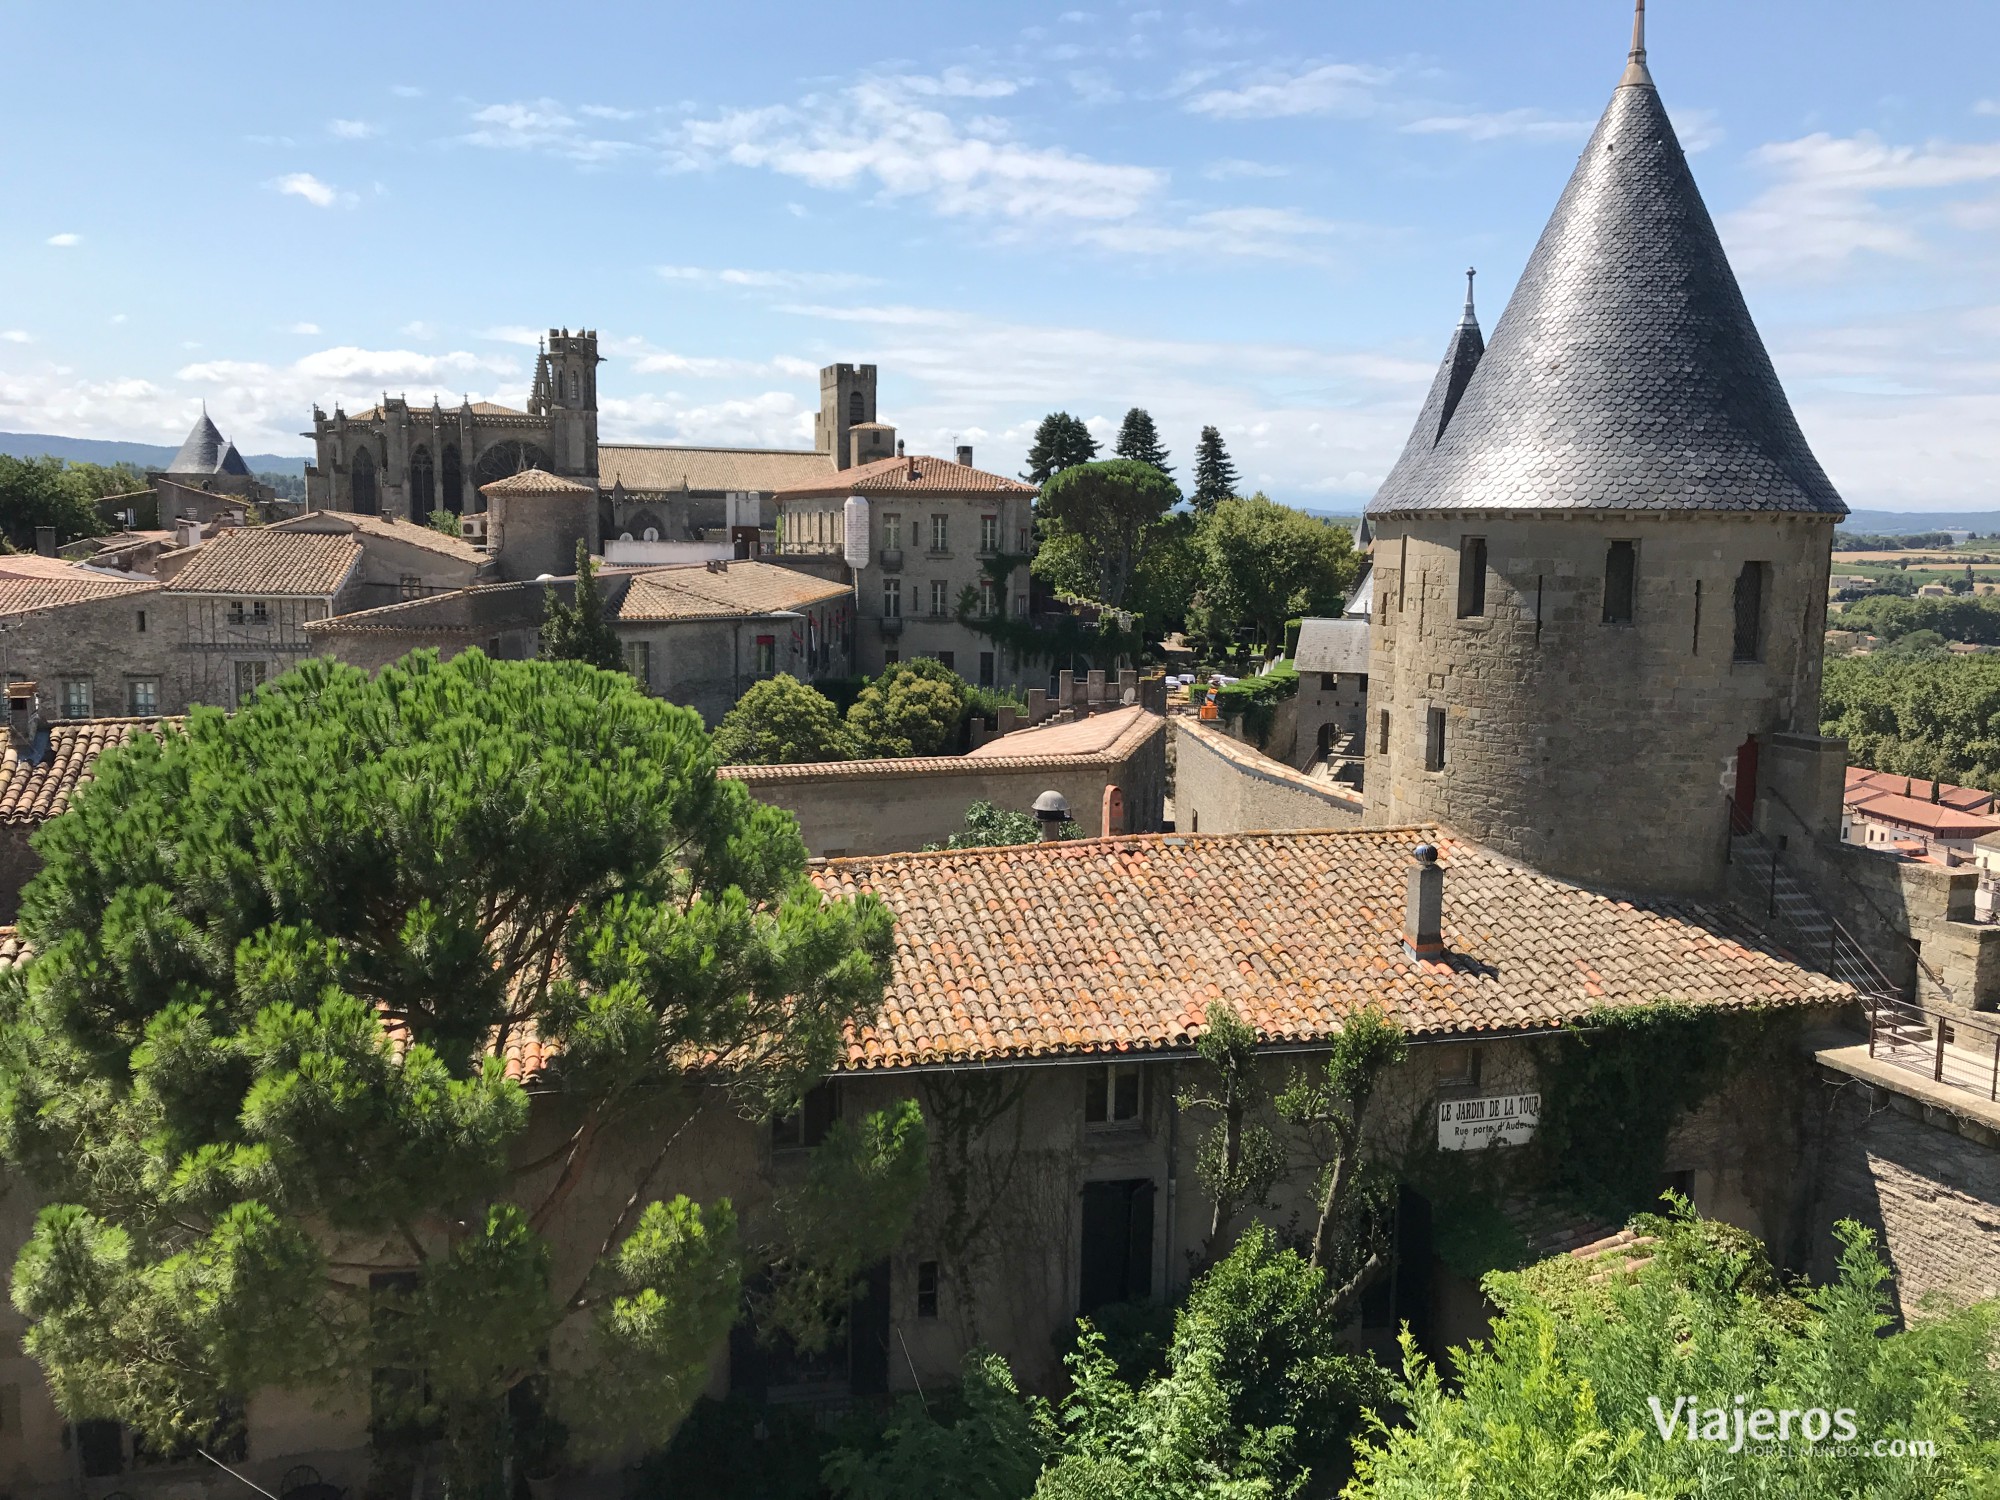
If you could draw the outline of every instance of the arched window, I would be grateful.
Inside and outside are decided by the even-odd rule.
[[[860,424],[866,421],[864,397],[861,391],[855,390],[850,394],[849,409],[849,424]]]
[[[570,405],[575,406],[581,404],[580,385],[580,373],[572,369],[569,375],[569,389]]]
[[[647,542],[655,542],[659,540],[659,532],[657,528],[653,527],[648,527],[644,529],[643,540]]]
[[[350,494],[352,512],[373,515],[379,510],[374,460],[366,447],[356,450],[351,466]]]
[[[464,476],[459,451],[455,444],[448,444],[444,449],[442,467],[442,500],[444,508],[452,514],[462,514]]]
[[[421,523],[427,521],[436,506],[436,489],[434,465],[427,446],[419,445],[412,454],[409,467],[409,499],[411,520]]]

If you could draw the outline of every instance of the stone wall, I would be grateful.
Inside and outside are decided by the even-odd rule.
[[[1377,518],[1367,769],[1368,819],[1376,827],[1435,820],[1549,873],[1620,889],[1678,894],[1715,892],[1723,885],[1728,790],[1744,739],[1782,732],[1815,733],[1831,522],[1823,518],[1758,515],[1517,515],[1468,513]],[[1745,562],[1766,564],[1760,661],[1734,661],[1735,587]],[[1612,542],[1632,542],[1637,558],[1635,605],[1629,624],[1603,620],[1608,548]],[[1470,536],[1485,539],[1484,610],[1460,618],[1460,545]],[[1443,715],[1443,766],[1433,770],[1427,750],[1432,712]]]
[[[727,767],[723,775],[741,781],[758,799],[793,811],[813,857],[855,856],[916,850],[962,831],[966,809],[982,799],[1005,810],[1028,811],[1041,792],[1055,789],[1067,799],[1080,836],[1101,835],[1104,789],[1117,785],[1124,798],[1125,826],[1123,832],[1155,832],[1161,827],[1165,789],[1165,721],[1150,716],[1103,755],[939,757],[794,766]]]
[[[1361,798],[1349,788],[1312,779],[1234,739],[1213,726],[1186,718],[1173,720],[1175,764],[1174,810],[1176,831],[1188,833],[1235,833],[1243,831],[1335,828],[1359,825],[1363,810]]]
[[[1823,1070],[1823,1138],[1819,1147],[1819,1192],[1814,1219],[1812,1273],[1822,1280],[1838,1274],[1833,1227],[1841,1219],[1855,1219],[1874,1231],[1896,1278],[1892,1289],[1900,1312],[1909,1317],[1930,1294],[1959,1302],[2000,1296],[2000,1125],[1984,1123],[1965,1107],[1927,1101],[1898,1079],[1887,1087],[1829,1068]]]
[[[41,715],[50,721],[62,717],[62,678],[85,678],[91,681],[93,717],[114,717],[132,714],[129,682],[138,677],[157,683],[158,713],[181,714],[191,700],[176,632],[170,626],[171,611],[157,590],[133,590],[122,594],[84,601],[18,617],[4,638],[4,665],[11,680],[36,680]]]

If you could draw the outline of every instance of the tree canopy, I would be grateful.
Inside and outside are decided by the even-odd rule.
[[[1501,1310],[1489,1340],[1454,1351],[1457,1381],[1450,1389],[1404,1335],[1405,1370],[1395,1396],[1407,1419],[1393,1426],[1379,1417],[1347,1500],[1429,1500],[1435,1496],[1649,1497],[1731,1493],[1797,1500],[1909,1497],[1956,1500],[1989,1495],[2000,1465],[2000,1310],[1990,1303],[1927,1317],[1895,1333],[1882,1290],[1889,1275],[1860,1226],[1843,1224],[1839,1280],[1799,1295],[1782,1288],[1757,1240],[1726,1225],[1676,1216],[1641,1219],[1636,1227],[1658,1238],[1647,1259],[1607,1271],[1563,1255],[1524,1272],[1490,1274],[1485,1291]],[[1935,1440],[1939,1456],[1921,1461],[1893,1451],[1895,1439]],[[1738,1452],[1736,1426],[1762,1407],[1771,1421],[1748,1430]]]
[[[859,758],[894,758],[946,754],[955,750],[968,705],[965,681],[933,657],[915,657],[889,665],[865,687],[849,710],[847,720],[853,755]]]
[[[1036,484],[1043,484],[1058,472],[1095,459],[1100,446],[1091,436],[1084,422],[1066,412],[1050,413],[1039,425],[1027,456],[1028,466],[1022,477]]]
[[[1146,410],[1134,406],[1125,414],[1115,445],[1115,453],[1120,458],[1148,464],[1171,476],[1172,470],[1168,460],[1170,455],[1160,440],[1154,421]]]
[[[68,464],[55,457],[24,459],[0,454],[0,533],[11,547],[29,552],[35,548],[37,527],[55,527],[58,546],[83,537],[103,535],[107,529],[93,502],[106,495],[144,487],[144,478],[127,465]]]
[[[1285,620],[1298,616],[1334,614],[1340,610],[1361,566],[1353,535],[1346,526],[1307,515],[1259,495],[1221,500],[1202,524],[1197,538],[1202,558],[1203,600],[1211,619],[1227,629],[1250,624],[1266,645],[1282,642]]]
[[[586,544],[580,539],[576,546],[574,600],[566,603],[552,584],[546,589],[544,619],[540,634],[540,655],[549,660],[577,661],[611,671],[623,671],[625,660],[622,642],[607,617]]]
[[[923,1131],[913,1107],[838,1125],[805,1180],[777,1198],[748,1237],[729,1202],[659,1196],[659,1181],[688,1122],[702,1113],[783,1114],[842,1056],[845,1028],[873,1016],[886,982],[891,918],[874,899],[821,900],[793,819],[716,776],[718,759],[693,712],[646,697],[623,675],[568,662],[496,662],[474,650],[443,664],[421,652],[375,676],[315,659],[269,685],[235,715],[197,707],[185,727],[103,755],[94,778],[35,840],[46,867],[25,891],[20,924],[40,956],[0,992],[0,1142],[48,1203],[17,1263],[12,1293],[59,1404],[71,1417],[116,1416],[163,1440],[200,1437],[222,1404],[275,1384],[319,1392],[368,1391],[372,1371],[409,1370],[404,1417],[452,1440],[470,1494],[496,1484],[506,1393],[528,1378],[545,1379],[552,1408],[585,1442],[661,1441],[701,1390],[708,1358],[737,1314],[745,1260],[780,1268],[767,1307],[807,1340],[824,1331],[824,1302],[901,1233],[923,1179]],[[533,1107],[515,1064],[525,1046],[545,1056]]]
[[[1044,485],[1036,511],[1045,526],[1050,542],[1074,557],[1096,584],[1089,596],[1113,608],[1121,608],[1151,545],[1161,537],[1160,527],[1181,497],[1172,480],[1155,466],[1126,458],[1080,464],[1056,474]]]
[[[1239,474],[1229,455],[1219,430],[1213,426],[1203,426],[1198,443],[1194,470],[1195,486],[1189,501],[1196,513],[1202,515],[1210,514],[1220,502],[1236,495],[1240,484]]]
[[[1825,665],[1820,703],[1821,733],[1847,739],[1852,763],[1905,776],[1930,777],[1989,790],[2000,790],[2000,656],[1953,656],[1936,652],[1901,656],[1887,654],[1831,659]]]
[[[786,673],[754,683],[720,721],[713,736],[716,752],[728,764],[793,764],[844,760],[850,757],[851,737],[834,703],[819,691]]]
[[[1869,632],[1893,640],[1921,631],[1934,632],[1945,640],[1984,645],[2000,645],[2000,596],[1908,597],[1880,593],[1857,600],[1828,622],[1836,628]]]

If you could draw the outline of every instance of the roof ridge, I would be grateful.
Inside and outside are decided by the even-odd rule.
[[[1059,852],[1086,852],[1099,846],[1117,844],[1146,845],[1174,848],[1195,844],[1214,844],[1296,838],[1386,839],[1389,835],[1441,835],[1438,825],[1412,825],[1381,828],[1267,829],[1241,830],[1224,833],[1172,832],[1124,833],[955,849],[934,849],[824,858],[811,862],[829,869],[950,857],[999,855],[1028,850]],[[1488,852],[1453,833],[1452,840]]]

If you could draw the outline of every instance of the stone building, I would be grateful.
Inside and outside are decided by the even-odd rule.
[[[872,675],[889,662],[931,655],[980,686],[1014,685],[1022,679],[1021,663],[957,617],[963,599],[977,616],[1026,619],[1029,603],[1027,565],[1033,551],[1032,510],[1035,487],[972,466],[972,448],[960,445],[954,461],[919,455],[893,456],[782,491],[777,496],[778,557],[789,565],[827,569],[830,576],[845,576],[846,499],[857,495],[867,502],[868,562],[858,578],[860,632],[855,647],[859,671]]]
[[[83,567],[40,556],[0,556],[0,666],[10,684],[25,685],[34,701],[27,706],[43,721],[180,712],[186,705],[177,673],[178,657],[154,579]]]
[[[1815,740],[1832,527],[1847,511],[1806,444],[1743,299],[1650,74],[1640,33],[1625,71],[1487,346],[1469,300],[1404,451],[1366,511],[1375,535],[1367,804],[1377,826],[1437,819],[1549,872],[1645,891],[1710,892],[1722,884],[1733,798],[1747,814],[1758,792],[1758,745],[1780,735]]]
[[[1325,763],[1330,774],[1353,768],[1347,779],[1358,781],[1364,749],[1364,729],[1368,706],[1369,624],[1364,618],[1304,619],[1293,661],[1301,682],[1292,706],[1294,725],[1290,763],[1302,769]]]

